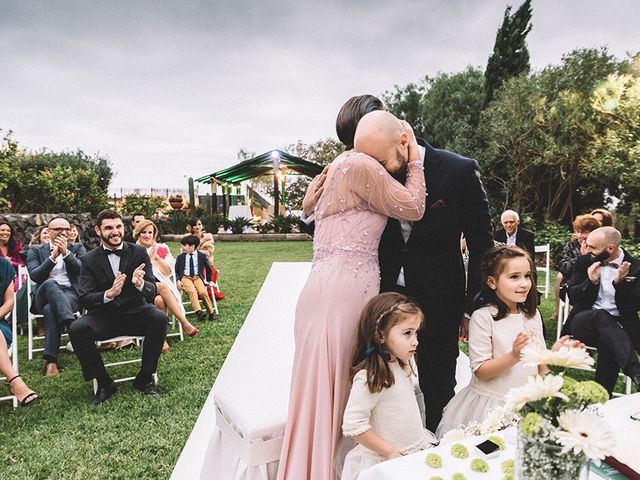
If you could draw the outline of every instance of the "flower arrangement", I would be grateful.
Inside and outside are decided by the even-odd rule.
[[[590,460],[598,464],[613,448],[613,434],[598,413],[596,405],[609,400],[608,392],[595,381],[577,381],[563,374],[566,368],[580,368],[592,365],[594,361],[584,349],[562,347],[555,352],[528,345],[522,352],[523,362],[547,365],[551,373],[545,376],[535,375],[529,378],[526,385],[508,391],[505,407],[520,418],[518,436],[517,467],[521,479],[553,478],[558,479],[569,478],[574,479],[586,474],[585,464]]]

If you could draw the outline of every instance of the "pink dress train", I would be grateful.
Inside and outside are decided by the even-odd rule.
[[[356,338],[357,325],[362,308],[379,290],[378,244],[388,218],[392,217],[404,220],[419,220],[424,213],[425,195],[424,169],[421,162],[411,162],[408,167],[406,187],[398,182],[374,159],[361,153],[346,152],[336,159],[330,167],[325,184],[325,190],[316,206],[316,222],[313,265],[312,270],[298,300],[294,330],[295,348],[287,422],[277,478],[283,480],[331,480],[341,465],[334,465],[334,456],[341,433],[343,414],[350,388],[349,369]]]

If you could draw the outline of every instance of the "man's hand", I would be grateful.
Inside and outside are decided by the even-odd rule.
[[[181,280],[177,280],[176,284],[177,288],[181,293],[183,289],[183,286]]]
[[[138,289],[140,289],[144,283],[144,279],[145,273],[144,269],[145,267],[145,263],[142,263],[134,270],[132,278],[132,284]]]
[[[67,240],[65,236],[60,235],[54,240],[54,244],[57,249],[59,255],[63,255],[64,256],[67,252]]]
[[[118,272],[115,278],[111,288],[104,293],[108,299],[113,299],[121,293],[125,281],[127,277],[125,273]]]
[[[617,274],[614,280],[614,284],[619,284],[625,280],[629,273],[631,262],[623,261],[618,270]]]
[[[601,268],[600,262],[594,262],[588,269],[587,271],[589,280],[593,283],[592,284],[596,285],[598,284],[600,280],[600,276]]]
[[[468,339],[470,318],[468,316],[464,315],[462,319],[461,318],[459,333],[460,338],[462,338],[466,340]]]
[[[584,255],[588,253],[587,249],[587,245],[586,240],[585,241],[584,239],[580,241],[580,251],[581,255]]]

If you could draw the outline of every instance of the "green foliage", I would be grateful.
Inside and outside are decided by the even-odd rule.
[[[424,110],[423,99],[429,90],[431,81],[427,75],[417,83],[410,83],[403,87],[395,85],[392,92],[387,91],[382,95],[382,99],[387,109],[399,118],[407,121],[413,128],[416,137],[428,138],[425,114]]]
[[[273,229],[276,233],[292,233],[293,229],[299,222],[300,218],[294,215],[285,216],[281,215],[275,215],[271,221]]]
[[[56,153],[44,151],[33,153],[22,151],[16,142],[10,139],[10,132],[3,139],[0,149],[0,171],[2,179],[0,183],[0,196],[5,206],[10,200],[12,212],[64,213],[87,212],[95,214],[108,205],[107,191],[112,175],[111,168],[108,160],[96,155],[90,156],[81,151]]]
[[[529,71],[529,55],[526,43],[526,37],[531,29],[531,0],[525,0],[515,13],[511,15],[511,6],[507,6],[504,15],[502,26],[498,29],[492,55],[489,57],[485,74],[486,81],[485,86],[484,107],[492,101],[494,94],[506,80]]]
[[[555,222],[546,221],[541,228],[535,229],[535,240],[537,245],[550,244],[551,253],[552,257],[559,253],[564,245],[570,240],[571,234],[571,230],[566,227]]]
[[[168,214],[169,220],[169,224],[171,228],[172,233],[177,234],[185,234],[188,222],[188,218],[183,210],[171,210]]]
[[[253,225],[251,221],[245,217],[238,217],[232,220],[225,219],[224,222],[225,228],[230,228],[233,234],[239,234],[243,233],[244,228]]]
[[[131,215],[135,212],[143,212],[146,218],[151,218],[158,210],[163,211],[166,207],[165,198],[161,196],[149,195],[142,195],[135,193],[124,197],[125,202],[122,208],[123,213],[126,215]]]
[[[224,224],[224,217],[220,214],[213,214],[201,213],[196,215],[201,221],[206,232],[217,234],[220,226]]]

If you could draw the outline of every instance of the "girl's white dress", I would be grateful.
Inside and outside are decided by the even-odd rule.
[[[472,375],[470,384],[458,392],[445,407],[442,419],[435,433],[439,439],[450,430],[473,422],[482,423],[493,408],[504,405],[505,394],[513,387],[519,387],[526,383],[528,377],[538,372],[537,365],[525,365],[521,361],[504,373],[489,380],[481,380]],[[486,361],[504,355],[512,350],[513,342],[520,331],[529,335],[531,341],[534,345],[545,347],[542,328],[542,321],[539,311],[529,320],[521,313],[511,314],[500,320],[494,320],[492,316],[498,312],[494,306],[486,306],[475,311],[472,315],[469,327],[469,353],[470,365],[473,373]]]
[[[165,243],[156,243],[156,253],[161,258],[171,267],[171,272],[169,276],[165,275],[156,264],[152,263],[152,270],[153,274],[158,281],[164,283],[169,286],[171,292],[176,299],[183,315],[187,315],[182,302],[182,298],[181,294],[177,288],[173,279],[174,275],[175,258],[173,257],[169,248]],[[152,247],[147,248],[148,253],[151,251]]]
[[[438,443],[434,435],[424,428],[416,398],[412,377],[395,361],[390,363],[395,379],[394,385],[377,393],[371,393],[368,388],[366,370],[361,370],[355,375],[343,419],[343,434],[348,437],[353,437],[372,429],[384,439],[399,448],[401,453],[407,454],[426,449]],[[343,468],[341,480],[355,480],[362,471],[386,459],[359,444],[347,454]]]

